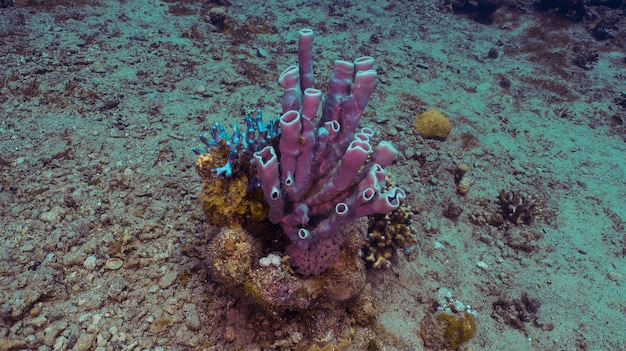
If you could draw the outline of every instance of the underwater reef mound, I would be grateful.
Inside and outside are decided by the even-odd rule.
[[[248,309],[265,320],[263,330],[256,331],[262,344],[269,347],[288,325],[298,335],[288,348],[341,349],[346,345],[331,337],[320,344],[314,342],[324,335],[337,335],[343,338],[350,329],[350,321],[369,326],[376,317],[375,299],[358,299],[366,284],[366,259],[376,268],[388,266],[395,250],[415,243],[414,232],[410,227],[411,209],[401,205],[406,193],[390,181],[387,168],[399,153],[387,140],[373,144],[374,130],[366,127],[358,129],[359,121],[375,87],[377,72],[373,69],[374,58],[367,56],[352,61],[336,61],[323,100],[322,91],[314,88],[312,60],[313,30],[302,29],[298,40],[298,65],[287,68],[278,78],[283,91],[281,118],[264,123],[261,110],[244,118],[245,131],[235,124],[231,135],[219,123],[212,127],[209,136],[199,136],[205,147],[193,149],[198,156],[196,167],[204,183],[200,200],[209,223],[221,229],[210,239],[206,262],[214,279]]]

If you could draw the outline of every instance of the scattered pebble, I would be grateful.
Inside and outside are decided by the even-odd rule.
[[[434,241],[433,244],[433,249],[440,250],[444,249],[446,248],[444,244],[438,241]]]
[[[414,152],[413,148],[407,148],[404,152],[404,154],[405,158],[410,159],[412,159],[415,155],[415,150]]]
[[[97,73],[105,73],[106,71],[106,69],[104,65],[98,62],[95,62],[91,67],[91,71]]]
[[[119,138],[124,137],[124,133],[116,128],[111,128],[109,131],[109,136],[115,138]]]
[[[619,273],[615,272],[609,272],[607,275],[608,279],[615,282],[621,281],[622,277],[623,276]]]
[[[63,264],[66,266],[71,266],[80,264],[84,262],[86,254],[83,251],[79,250],[70,250],[63,258]]]
[[[7,350],[20,349],[26,346],[26,342],[21,340],[16,340],[0,339],[0,349],[3,350]]]
[[[163,275],[159,281],[159,286],[163,289],[165,289],[169,287],[173,284],[177,277],[177,273],[174,271],[169,271]]]
[[[85,260],[83,264],[84,268],[90,271],[95,269],[96,268],[96,264],[97,258],[93,255],[89,255]]]
[[[67,345],[67,338],[61,335],[56,340],[53,346],[53,350],[56,351],[61,350],[65,350]]]
[[[57,224],[59,220],[61,215],[65,213],[65,210],[59,206],[54,206],[53,208],[48,211],[44,212],[40,214],[39,219],[44,222],[47,222],[53,224]]]
[[[32,252],[34,249],[34,245],[32,241],[25,241],[20,248],[20,251],[25,252]]]
[[[183,305],[182,310],[183,314],[185,318],[185,321],[188,327],[194,329],[199,329],[200,327],[200,320],[196,307],[196,305],[191,303],[187,303]]]
[[[29,321],[27,324],[32,326],[36,328],[40,328],[46,324],[47,322],[48,324],[48,320],[45,315],[41,315]]]
[[[195,92],[198,94],[203,94],[207,92],[205,91],[207,91],[205,86],[203,85],[199,85],[195,88]]]
[[[44,329],[43,340],[44,344],[54,348],[57,344],[57,338],[62,331],[67,327],[67,322],[60,321],[54,323],[50,325]]]
[[[91,322],[87,328],[87,331],[94,334],[99,332],[100,328],[100,326],[99,325],[102,319],[102,315],[100,314],[94,314],[91,319]]]
[[[81,333],[77,340],[77,341],[74,347],[74,350],[79,351],[85,351],[91,349],[93,343],[94,337],[94,335],[92,334],[85,333]]]
[[[123,262],[125,262],[120,258],[115,258],[115,257],[107,260],[105,264],[105,267],[110,270],[115,270],[119,269],[123,266]]]

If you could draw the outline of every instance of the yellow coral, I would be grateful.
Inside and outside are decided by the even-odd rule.
[[[375,268],[388,267],[390,264],[390,260],[394,255],[396,250],[408,247],[417,242],[415,230],[409,224],[413,214],[408,206],[401,205],[397,210],[385,215],[374,215],[369,218],[370,222],[368,230],[368,235],[364,246],[365,258],[369,265]]]
[[[455,350],[461,345],[469,341],[475,336],[477,329],[476,321],[474,316],[468,312],[458,313],[450,313],[441,311],[437,313],[438,314],[426,316],[422,322],[420,332],[425,347],[434,350]]]
[[[267,218],[268,208],[262,201],[262,195],[258,190],[250,194],[246,193],[250,181],[243,171],[236,172],[230,177],[217,177],[213,174],[212,170],[226,162],[228,151],[225,147],[218,146],[207,153],[199,156],[197,162],[197,170],[203,180],[203,190],[199,197],[208,222],[218,226],[227,226],[240,224],[249,219],[256,221],[261,221]]]
[[[419,133],[425,138],[436,138],[445,139],[449,134],[451,130],[451,124],[448,118],[436,109],[430,109],[421,114],[417,115],[414,124]]]

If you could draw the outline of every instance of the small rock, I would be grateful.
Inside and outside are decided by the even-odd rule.
[[[377,124],[381,124],[386,123],[389,121],[389,117],[385,114],[380,114],[375,117],[375,121]]]
[[[87,328],[87,331],[91,333],[95,333],[99,332],[100,328],[99,325],[102,319],[102,315],[100,314],[95,314],[92,316],[92,320],[90,324]]]
[[[106,261],[105,266],[107,269],[114,270],[120,269],[123,265],[124,261],[120,258],[113,257],[115,258],[111,258]]]
[[[96,338],[97,346],[100,347],[106,347],[108,344],[108,338],[101,334],[97,334]]]
[[[44,329],[44,336],[43,341],[45,345],[52,347],[56,344],[57,338],[62,330],[64,329],[64,326],[59,323],[54,323]]]
[[[472,149],[471,148],[470,153],[473,155],[477,157],[480,157],[484,155],[485,153],[485,152],[482,148],[478,147],[476,147]]]
[[[53,208],[46,212],[41,213],[39,217],[40,221],[47,222],[52,224],[56,224],[59,220],[61,215],[63,215],[65,212],[62,208],[58,206],[54,206]]]
[[[223,28],[225,19],[226,17],[226,10],[224,7],[218,6],[220,7],[214,7],[210,8],[209,13],[209,18],[211,23],[217,28],[221,30]]]
[[[177,277],[177,273],[173,271],[169,271],[164,275],[163,275],[159,281],[159,286],[163,289],[165,289],[169,287],[173,284]]]
[[[488,264],[485,262],[481,260],[482,261],[478,261],[476,264],[478,267],[486,271],[487,270],[489,269]]]
[[[119,130],[116,128],[111,128],[109,131],[109,136],[115,138],[119,138],[124,137],[124,133],[123,133]]]
[[[183,314],[185,318],[185,321],[188,327],[196,330],[200,328],[200,321],[195,304],[187,303],[183,305],[182,310]]]
[[[198,94],[202,94],[206,93],[207,90],[205,86],[203,85],[199,85],[195,88],[195,92]]]
[[[78,321],[80,323],[82,323],[92,318],[92,313],[86,312],[88,313],[83,313],[83,314],[79,316]]]
[[[105,73],[106,71],[106,69],[104,65],[98,62],[95,62],[91,67],[91,71],[97,73]]]
[[[94,255],[91,255],[87,257],[83,263],[84,268],[90,271],[95,269],[96,265],[97,259]]]
[[[74,347],[75,350],[79,351],[83,351],[90,350],[93,344],[94,336],[93,334],[83,333],[81,333]]]
[[[34,245],[32,241],[27,241],[23,243],[20,248],[20,251],[25,252],[30,252],[34,250]]]
[[[27,324],[32,326],[36,328],[40,328],[45,325],[48,321],[48,320],[45,315],[40,315],[42,316],[39,316],[30,320]]]
[[[84,262],[86,254],[82,251],[77,250],[73,250],[69,252],[63,257],[63,265],[67,266],[71,266],[79,264],[82,262]]]
[[[62,336],[59,336],[56,340],[53,346],[53,350],[55,351],[64,350],[66,349],[67,341],[68,341],[66,337]]]
[[[21,340],[12,340],[8,339],[0,338],[0,350],[7,350],[20,349],[25,347],[26,346],[26,342]]]
[[[607,275],[608,279],[609,279],[616,282],[620,281],[622,279],[622,275],[620,273],[614,272],[609,272]]]
[[[409,148],[404,151],[404,155],[406,159],[412,159],[415,155],[415,153],[413,149],[411,148]]]

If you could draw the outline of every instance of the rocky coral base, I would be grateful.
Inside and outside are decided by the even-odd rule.
[[[338,339],[333,336],[349,334],[351,320],[364,326],[374,322],[378,307],[375,299],[368,293],[366,297],[360,298],[366,284],[366,272],[364,263],[359,251],[364,233],[357,229],[366,227],[362,226],[350,226],[352,232],[346,242],[338,259],[330,264],[329,268],[319,276],[305,277],[296,274],[289,264],[289,257],[271,253],[265,255],[260,240],[241,227],[223,228],[209,240],[206,261],[212,277],[235,298],[236,304],[240,304],[242,308],[228,318],[234,324],[226,328],[226,340],[231,335],[242,335],[237,331],[241,326],[234,322],[242,317],[235,314],[244,313],[249,315],[242,320],[249,321],[251,315],[258,319],[258,330],[252,335],[256,335],[255,340],[245,340],[246,344],[259,342],[267,346],[280,338],[283,345],[286,339],[275,337],[288,333],[294,346],[318,342],[326,338],[336,343]],[[362,219],[360,224],[366,224],[368,220]],[[245,342],[239,338],[237,342]]]

